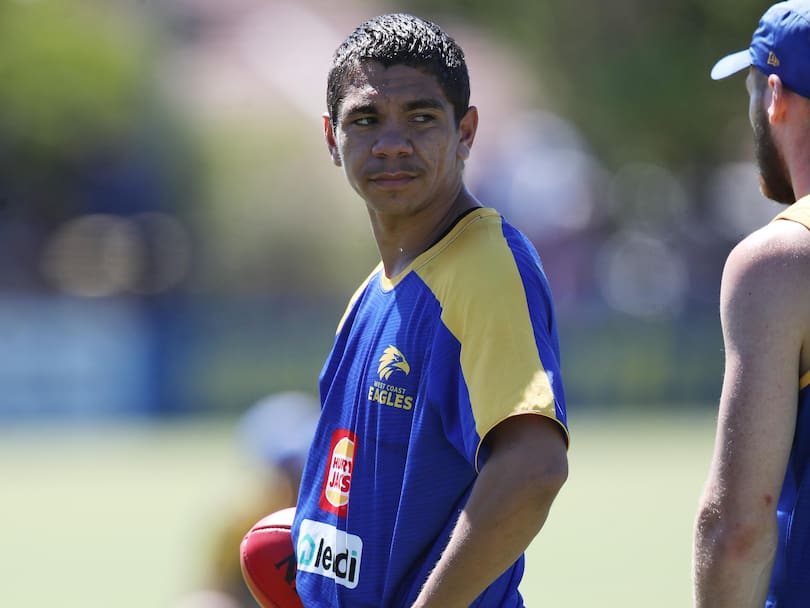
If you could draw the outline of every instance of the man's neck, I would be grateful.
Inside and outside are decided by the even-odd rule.
[[[390,278],[397,276],[417,257],[432,246],[462,214],[472,208],[482,206],[463,185],[451,204],[443,207],[432,205],[412,215],[404,216],[387,216],[371,215],[373,233],[382,259],[385,275]]]

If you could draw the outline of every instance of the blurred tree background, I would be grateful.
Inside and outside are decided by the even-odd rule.
[[[408,3],[416,11],[462,16],[497,36],[534,67],[548,93],[544,99],[554,111],[569,118],[585,133],[599,157],[614,169],[627,162],[646,159],[676,167],[714,163],[738,154],[737,139],[724,137],[729,124],[744,119],[746,104],[742,82],[736,88],[716,85],[707,77],[711,65],[725,53],[746,48],[766,4],[752,0],[712,0],[705,2],[690,0],[663,0],[654,3],[632,0],[610,3],[587,0],[575,3],[557,1],[537,2],[515,0],[497,5],[481,0],[414,0]]]
[[[572,408],[711,403],[719,392],[722,359],[717,303],[721,267],[731,245],[776,212],[757,192],[742,78],[713,84],[707,73],[719,56],[746,47],[764,5],[749,0],[580,2],[447,0],[349,3],[338,12],[326,2],[169,0],[115,3],[11,0],[0,4],[0,331],[0,374],[7,388],[0,400],[2,418],[117,416],[121,414],[238,413],[264,394],[289,389],[315,391],[317,375],[346,300],[377,260],[364,209],[324,151],[320,122],[329,59],[336,45],[364,18],[394,9],[415,12],[446,26],[468,52],[474,100],[482,112],[482,128],[467,179],[485,204],[499,208],[534,240],[546,265],[560,316],[565,375]]]

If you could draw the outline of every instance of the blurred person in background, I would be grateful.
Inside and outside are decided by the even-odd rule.
[[[720,301],[726,360],[714,454],[697,518],[694,553],[695,600],[698,608],[796,608],[810,605],[810,347],[810,95],[810,0],[792,0],[775,4],[765,12],[747,50],[723,58],[713,67],[712,78],[719,79],[748,68],[749,117],[752,125],[762,192],[772,199],[790,206],[769,223],[746,238],[731,251],[723,273]]]
[[[463,183],[463,169],[477,132],[478,110],[469,104],[469,78],[462,49],[437,25],[403,13],[376,17],[359,26],[337,49],[328,78],[324,130],[329,152],[367,207],[381,262],[351,298],[320,378],[322,413],[303,476],[292,532],[298,558],[297,590],[305,606],[520,607],[524,604],[518,588],[524,569],[524,551],[543,525],[555,497],[567,477],[567,427],[555,316],[549,287],[537,254],[530,242],[493,209],[484,208]]]
[[[215,537],[207,577],[207,587],[189,594],[174,608],[253,608],[257,606],[242,577],[239,561],[239,546],[245,534],[255,522],[270,513],[295,505],[304,464],[317,422],[319,411],[317,398],[303,392],[291,391],[273,394],[256,402],[239,419],[237,429],[239,443],[259,466],[259,473],[262,477],[258,493],[248,502],[239,506]]]

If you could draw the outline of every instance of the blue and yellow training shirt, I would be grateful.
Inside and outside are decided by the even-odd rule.
[[[322,413],[302,481],[292,536],[298,559],[297,589],[306,606],[397,607],[411,604],[445,546],[487,453],[482,440],[502,420],[519,414],[540,415],[556,421],[567,438],[567,425],[556,324],[550,290],[538,256],[530,242],[493,209],[476,209],[464,216],[448,233],[393,279],[386,278],[380,264],[353,296],[341,322],[320,379]],[[518,608],[524,605],[517,588],[523,572],[522,557],[473,603],[478,608]]]

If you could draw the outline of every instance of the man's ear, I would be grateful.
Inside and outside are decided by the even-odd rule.
[[[339,153],[333,127],[329,116],[326,112],[323,116],[324,135],[329,152],[334,164],[339,167],[342,166],[342,162]]]
[[[476,135],[478,124],[478,112],[476,106],[470,106],[462,118],[459,124],[459,143],[457,153],[459,160],[465,161],[469,158],[471,149]]]
[[[771,99],[767,109],[769,121],[772,125],[783,121],[786,115],[787,109],[786,91],[778,75],[772,74],[768,77],[768,86],[771,93]]]

